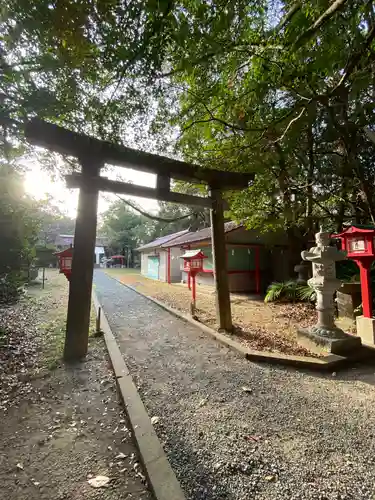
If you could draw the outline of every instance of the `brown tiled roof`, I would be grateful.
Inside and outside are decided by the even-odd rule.
[[[194,242],[202,241],[211,239],[211,227],[210,227],[194,232],[189,232],[177,238],[170,242],[167,242],[161,245],[163,247],[169,247],[182,246]],[[232,221],[231,221],[224,224],[224,229],[225,233],[230,232],[243,226]]]
[[[160,247],[169,242],[183,235],[188,232],[188,230],[184,230],[178,232],[161,237],[154,240],[153,241],[141,246],[135,250],[140,251],[150,248],[153,248]]]

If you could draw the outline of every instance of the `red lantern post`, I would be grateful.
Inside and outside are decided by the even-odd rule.
[[[375,248],[374,244],[375,228],[372,228],[364,226],[352,226],[342,232],[342,233],[332,236],[341,239],[342,247],[347,253],[347,257],[355,261],[360,270],[361,291],[363,308],[363,316],[366,318],[372,318],[372,295],[370,273],[371,265],[375,257]]]
[[[59,252],[54,253],[58,257],[59,268],[59,272],[64,274],[70,283],[71,273],[72,264],[73,252],[73,248],[71,247],[67,249]]]
[[[183,270],[188,273],[188,279],[192,281],[192,298],[191,309],[193,315],[196,307],[196,276],[198,273],[203,271],[203,259],[207,258],[200,249],[190,250],[180,257],[184,259]]]

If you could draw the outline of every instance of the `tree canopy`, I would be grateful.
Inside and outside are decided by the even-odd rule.
[[[311,1],[227,0],[170,0],[126,2],[122,0],[65,1],[55,3],[44,0],[13,0],[3,2],[0,50],[1,90],[4,114],[14,119],[37,115],[96,136],[126,142],[132,141],[138,132],[145,150],[150,146],[148,133],[165,140],[155,141],[159,147],[206,166],[255,173],[255,180],[248,190],[229,196],[232,217],[260,230],[284,228],[293,240],[306,241],[321,223],[330,230],[339,229],[344,221],[375,222],[374,167],[374,146],[364,131],[374,126],[374,57],[375,15],[373,1],[315,0]],[[17,145],[17,126],[2,120],[13,145]]]
[[[108,240],[109,251],[115,254],[125,252],[129,249],[132,251],[143,244],[147,243],[159,237],[186,229],[195,230],[208,226],[208,215],[205,211],[195,210],[191,210],[191,208],[169,203],[160,202],[158,214],[148,216],[140,214],[138,210],[144,211],[135,204],[125,199],[120,199],[113,202],[102,216],[102,220],[99,231],[101,235],[105,236]]]

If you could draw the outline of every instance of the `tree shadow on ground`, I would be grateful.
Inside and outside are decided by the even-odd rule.
[[[361,382],[375,387],[375,357],[372,359],[365,359],[365,360],[349,362],[347,366],[340,368],[333,368],[328,371],[318,371],[310,369],[288,367],[279,365],[282,368],[287,371],[293,372],[297,371],[304,374],[320,379],[330,379],[345,382]]]

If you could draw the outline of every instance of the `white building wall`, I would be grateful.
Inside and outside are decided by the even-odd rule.
[[[105,254],[104,247],[102,246],[96,246],[95,249],[95,265],[99,265],[100,263],[100,257],[104,255],[102,254]]]
[[[182,274],[181,267],[183,258],[182,260],[180,257],[183,253],[181,249],[177,247],[175,247],[170,249],[171,257],[171,272],[170,270],[171,278],[171,282],[180,282],[181,280]]]
[[[160,254],[159,263],[159,280],[162,281],[167,281],[167,251],[160,250],[159,256]]]
[[[171,282],[181,282],[181,259],[179,258],[182,253],[181,248],[170,248],[170,272]],[[164,282],[168,282],[168,249],[158,249],[159,257],[159,280]],[[148,252],[141,252],[141,274],[147,277],[148,271],[148,257],[155,255],[155,251]]]

